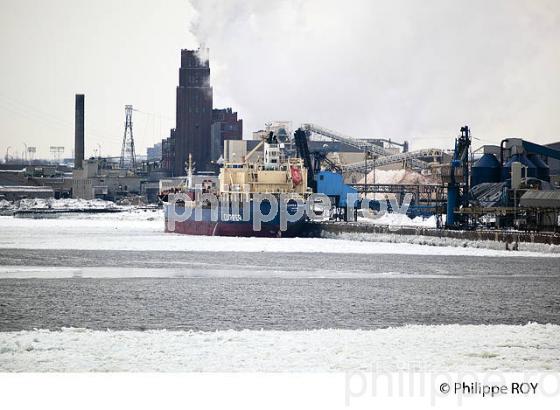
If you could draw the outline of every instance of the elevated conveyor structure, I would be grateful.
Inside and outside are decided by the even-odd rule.
[[[381,157],[374,160],[367,160],[367,169],[373,169],[371,168],[402,162],[407,162],[419,168],[424,169],[429,167],[429,163],[422,160],[418,160],[418,158],[427,157],[438,157],[443,155],[442,150],[433,148],[395,154]],[[346,165],[342,167],[343,171],[356,172],[362,172],[366,169],[366,165],[364,161]]]
[[[348,145],[365,152],[368,152],[376,156],[383,157],[396,157],[393,153],[388,151],[380,146],[367,141],[347,136],[320,126],[319,125],[307,123],[308,124],[302,124],[302,127],[305,131],[317,134]],[[422,155],[414,155],[416,151],[412,152],[397,154],[397,156],[405,156],[410,164],[415,167],[422,169],[428,168],[428,163],[416,158]],[[363,161],[359,166],[356,164],[351,164],[356,166],[357,170],[364,169],[366,165]],[[387,163],[394,163],[405,160],[400,158],[399,159],[393,158]],[[374,160],[370,160],[367,164],[368,168],[374,165]]]

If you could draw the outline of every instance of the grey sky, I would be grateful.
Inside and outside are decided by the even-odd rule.
[[[215,106],[233,106],[245,121],[245,136],[269,120],[291,120],[295,123],[314,122],[355,136],[381,136],[410,140],[413,148],[432,146],[450,147],[460,125],[469,124],[479,142],[497,143],[502,137],[519,136],[543,143],[560,140],[560,46],[560,2],[553,0],[511,0],[335,1],[203,0],[190,3],[183,0],[154,1],[0,0],[0,15],[2,62],[0,69],[0,153],[3,157],[9,144],[13,151],[22,151],[24,142],[38,147],[41,156],[49,156],[49,145],[63,145],[69,156],[73,142],[73,97],[76,92],[86,93],[86,155],[92,155],[100,143],[102,154],[119,155],[126,103],[142,111],[134,113],[135,139],[140,152],[166,135],[175,118],[175,91],[180,48],[193,48],[203,41],[210,49]]]

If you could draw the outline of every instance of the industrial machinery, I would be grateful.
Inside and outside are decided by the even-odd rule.
[[[419,169],[423,169],[428,168],[429,164],[419,159],[422,155],[416,152],[408,152],[408,143],[399,144],[391,143],[397,145],[402,145],[404,152],[395,157],[394,153],[387,150],[382,146],[367,140],[354,138],[342,134],[314,124],[303,124],[301,129],[309,133],[314,133],[335,141],[338,141],[358,149],[370,155],[373,159],[355,164],[353,171],[363,170],[363,167],[370,169],[375,166],[375,161],[379,158],[380,160],[387,156],[392,158],[386,163],[401,162],[407,162],[412,166]],[[391,141],[389,140],[379,139],[376,141]]]
[[[312,187],[314,192],[325,194],[330,198],[336,219],[348,220],[347,209],[350,205],[354,209],[360,208],[362,199],[371,194],[378,194],[387,201],[389,211],[391,207],[388,200],[389,196],[395,196],[400,204],[408,193],[412,199],[408,211],[409,216],[429,216],[436,213],[436,208],[443,200],[443,190],[441,186],[412,184],[345,184],[342,172],[347,170],[346,167],[338,167],[327,159],[325,153],[320,151],[310,151],[308,141],[309,131],[313,130],[329,136],[337,135],[327,130],[306,124],[307,131],[302,128],[295,131],[294,136],[298,156],[304,160],[304,164],[308,169],[308,186]],[[362,141],[351,140],[348,144],[356,144],[368,151],[375,153],[385,152],[382,147]],[[372,209],[379,210],[379,200],[369,198],[369,205]],[[396,156],[395,155],[380,156],[379,161]],[[337,136],[335,138],[348,140],[351,138]],[[415,155],[414,153],[404,153],[409,154]]]
[[[303,159],[308,171],[308,185],[315,191],[329,196],[337,217],[348,221],[347,207],[358,208],[366,197],[371,208],[376,209],[375,204],[392,194],[401,202],[406,194],[412,194],[413,199],[407,213],[410,217],[437,215],[440,222],[446,213],[445,227],[449,229],[475,229],[480,226],[502,228],[511,228],[539,230],[543,229],[556,231],[560,229],[560,196],[550,182],[550,170],[547,164],[548,158],[560,159],[560,151],[518,138],[504,139],[499,146],[484,145],[482,155],[475,163],[471,150],[472,142],[471,129],[466,125],[460,128],[460,135],[456,138],[451,162],[447,171],[442,171],[443,185],[403,184],[372,184],[365,181],[361,184],[345,182],[343,173],[366,171],[372,167],[401,162],[407,163],[419,170],[429,166],[425,159],[444,155],[442,150],[428,149],[394,154],[367,140],[354,139],[312,124],[305,124],[293,134],[298,155]],[[312,132],[364,151],[367,156],[359,163],[340,166],[328,161],[327,151],[309,151],[308,138]],[[442,170],[446,169],[447,165],[441,165]]]
[[[313,192],[316,192],[316,187],[314,175],[316,169],[312,160],[308,145],[306,132],[301,129],[296,130],[294,134],[294,138],[298,155],[304,161],[304,165],[307,169],[307,186],[312,188]]]
[[[463,217],[455,215],[455,209],[459,206],[464,207],[468,207],[469,177],[469,151],[471,144],[471,138],[470,131],[468,126],[464,126],[460,128],[461,135],[455,141],[454,155],[450,165],[450,180],[448,184],[447,205],[447,212],[446,227],[451,228],[463,225]]]
[[[549,196],[556,192],[550,182],[550,170],[545,161],[549,158],[560,159],[560,151],[518,138],[503,139],[500,146],[483,145],[483,154],[471,167],[470,184],[465,186],[470,189],[467,197],[465,188],[461,190],[461,182],[453,181],[448,185],[448,200],[447,226],[466,229],[471,229],[481,225],[502,228],[535,229],[557,229],[558,222],[552,228],[550,215],[557,211],[551,210]],[[463,168],[462,183],[466,183],[464,172],[469,170],[467,159],[452,163],[451,168],[458,167]],[[461,144],[457,145],[454,162],[459,154]],[[457,177],[453,171],[451,178]],[[541,206],[535,206],[541,201]]]

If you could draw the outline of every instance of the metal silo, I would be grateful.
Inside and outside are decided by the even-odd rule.
[[[477,161],[476,161],[472,167],[471,186],[475,186],[482,183],[493,183],[500,182],[500,175],[501,167],[499,161],[496,156],[490,153],[486,153]]]
[[[511,178],[511,164],[514,162],[519,162],[527,168],[527,172],[526,177],[536,177],[537,167],[523,154],[516,154],[512,155],[510,159],[504,164],[502,171],[502,181],[504,181]]]

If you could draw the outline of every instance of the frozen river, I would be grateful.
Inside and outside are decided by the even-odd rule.
[[[38,250],[3,249],[0,261],[0,330],[30,330],[34,328],[86,327],[93,329],[133,330],[154,329],[224,330],[231,329],[260,329],[295,330],[329,328],[368,329],[409,324],[493,324],[560,323],[560,276],[557,258],[516,258],[449,256],[320,254],[308,253],[170,252]]]
[[[487,340],[486,349],[496,350],[474,367],[478,369],[497,367],[520,370],[516,361],[504,362],[510,345],[527,347],[522,353],[534,358],[532,369],[558,368],[560,333],[560,263],[559,255],[525,252],[511,253],[499,250],[423,246],[328,239],[252,239],[189,237],[164,234],[157,214],[146,213],[84,219],[34,220],[0,219],[0,369],[19,370],[125,370],[141,353],[135,352],[106,367],[94,360],[97,354],[112,355],[111,344],[126,339],[145,355],[153,354],[158,338],[180,340],[179,354],[189,354],[192,344],[210,343],[199,362],[181,365],[178,370],[236,370],[278,370],[277,363],[253,362],[249,367],[221,368],[210,359],[224,353],[214,339],[203,336],[222,333],[235,342],[226,348],[255,351],[257,356],[268,351],[255,346],[255,340],[276,341],[279,351],[308,343],[311,355],[323,337],[329,343],[346,345],[352,339],[376,349],[375,355],[397,351],[410,348],[417,351],[417,359],[427,361],[422,368],[445,368],[445,363],[474,363],[472,357],[439,363],[432,356],[426,335],[436,331],[454,355],[461,355],[465,340]],[[46,346],[77,349],[73,354],[93,354],[90,364],[61,363],[65,355]],[[168,365],[134,361],[139,370],[177,370],[171,358]],[[355,351],[350,349],[347,363],[338,356],[334,369],[355,368]],[[401,340],[400,348],[379,345],[381,340],[414,336],[420,339]],[[300,370],[333,370],[324,361],[307,368],[302,356]],[[77,332],[60,328],[84,328],[90,330]],[[551,348],[535,350],[535,342]],[[78,347],[69,342],[85,338]],[[477,354],[482,347],[471,346]],[[86,340],[100,340],[90,344]]]

